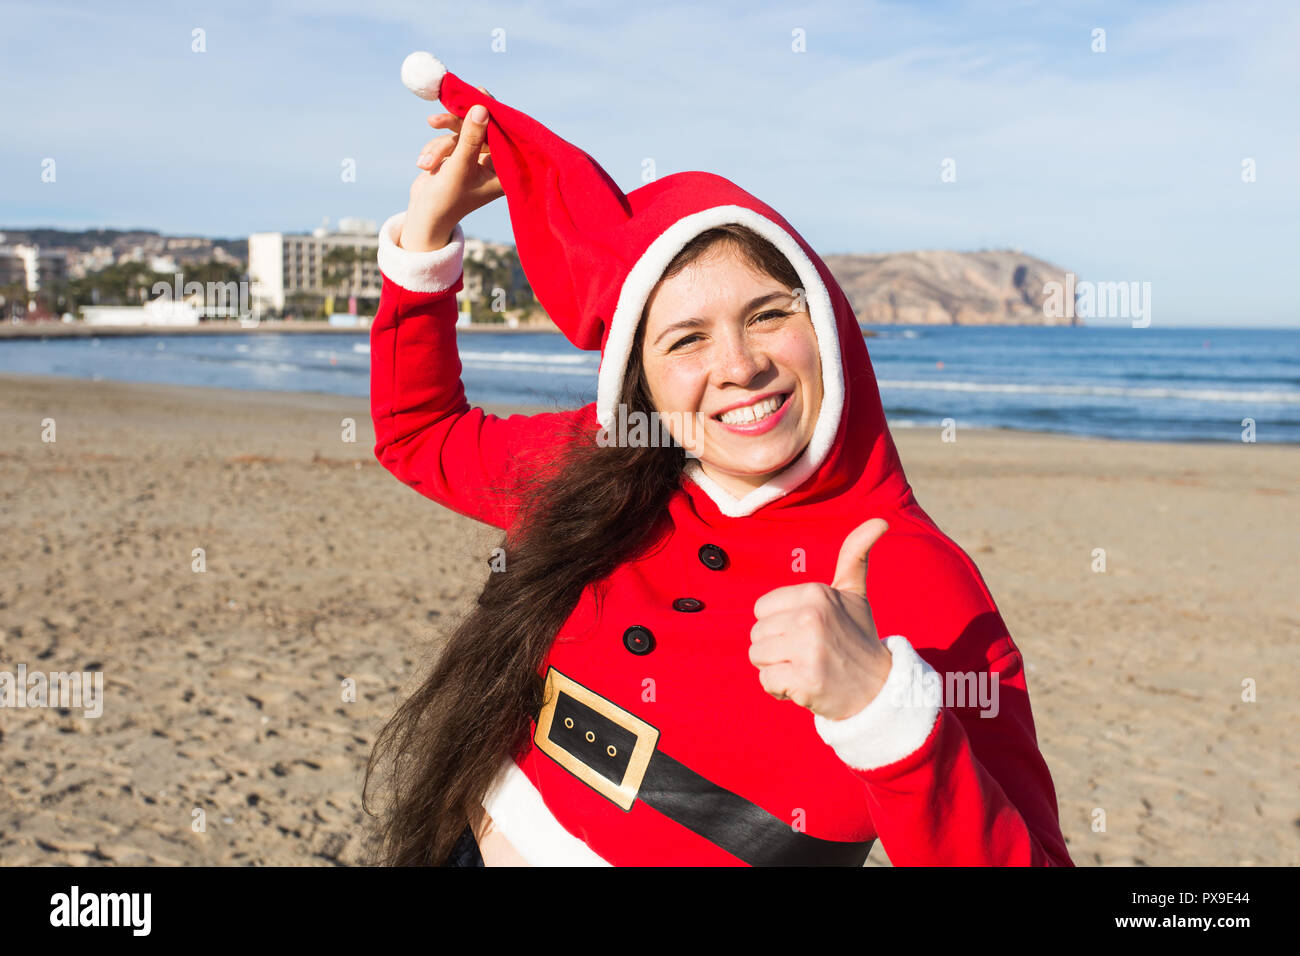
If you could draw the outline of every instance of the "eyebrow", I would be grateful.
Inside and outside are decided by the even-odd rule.
[[[696,328],[704,324],[705,320],[697,316],[693,316],[674,323],[665,329],[657,336],[652,344],[656,345],[666,336],[672,332],[686,328]],[[741,311],[747,313],[775,298],[794,298],[794,294],[787,291],[779,291],[765,294],[752,299],[742,307]]]

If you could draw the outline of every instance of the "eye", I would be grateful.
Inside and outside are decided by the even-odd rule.
[[[782,318],[792,314],[788,312],[780,310],[769,310],[758,314],[753,318],[753,322],[769,321],[773,319]],[[697,333],[683,337],[672,344],[667,350],[669,352],[675,351],[678,347],[689,343],[699,338],[699,334]]]

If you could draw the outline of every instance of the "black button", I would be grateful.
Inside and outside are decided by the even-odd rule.
[[[721,548],[713,544],[705,544],[698,550],[699,558],[704,565],[712,570],[721,570],[727,565],[727,555]]]
[[[623,638],[625,646],[630,652],[639,655],[644,655],[649,653],[654,649],[655,643],[652,632],[644,626],[634,625],[626,630]]]
[[[694,598],[685,597],[675,599],[672,603],[674,610],[681,612],[696,612],[703,609],[703,602]]]

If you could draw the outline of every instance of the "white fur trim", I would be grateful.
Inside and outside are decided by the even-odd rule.
[[[814,714],[814,724],[820,736],[848,766],[861,770],[870,770],[893,763],[914,752],[926,741],[938,717],[940,705],[924,687],[925,674],[937,674],[933,667],[918,655],[905,637],[895,635],[887,638],[885,643],[893,658],[889,675],[875,698],[860,712],[842,720],[832,720]]]
[[[387,219],[379,231],[378,265],[382,274],[398,285],[413,292],[435,293],[444,291],[452,286],[461,274],[465,241],[462,228],[458,223],[447,246],[428,252],[415,252],[401,248],[398,244],[407,211],[402,211]]]
[[[749,227],[777,246],[795,268],[802,283],[821,357],[823,400],[809,444],[799,458],[771,480],[738,500],[705,474],[697,458],[688,459],[685,471],[713,500],[725,516],[744,517],[793,490],[814,473],[829,452],[840,422],[844,401],[844,381],[836,322],[830,296],[816,268],[793,237],[777,224],[750,209],[734,204],[707,209],[680,219],[655,239],[630,271],[622,286],[598,373],[597,421],[606,428],[616,421],[617,403],[639,320],[648,297],[670,261],[695,235],[719,225],[735,222]]]
[[[426,100],[435,100],[439,98],[441,80],[448,70],[436,57],[427,52],[420,51],[409,54],[404,60],[401,69],[401,78],[404,85],[412,92]]]
[[[584,842],[567,831],[554,816],[531,781],[512,759],[506,758],[496,779],[485,795],[483,804],[494,825],[531,866],[610,866]]]

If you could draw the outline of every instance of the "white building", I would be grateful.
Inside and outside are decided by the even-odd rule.
[[[269,309],[282,311],[290,297],[297,293],[323,297],[330,294],[377,298],[381,290],[381,279],[377,263],[378,227],[373,221],[344,217],[335,231],[323,225],[309,234],[288,234],[276,232],[254,233],[248,239],[249,275],[253,314],[258,316]],[[337,248],[356,250],[361,254],[354,264],[351,282],[326,285],[325,260],[330,251]]]
[[[148,302],[141,306],[84,306],[81,310],[86,325],[126,326],[195,326],[199,324],[203,305],[202,296],[196,295],[183,300],[176,300],[166,295]]]
[[[4,284],[16,281],[24,283],[29,294],[40,291],[43,282],[47,284],[67,277],[68,272],[66,256],[60,252],[41,252],[38,246],[15,244],[0,247],[0,277]]]
[[[69,275],[73,278],[83,278],[89,274],[103,269],[113,265],[116,259],[111,246],[101,245],[93,248],[91,252],[74,254],[74,259],[69,265]]]

